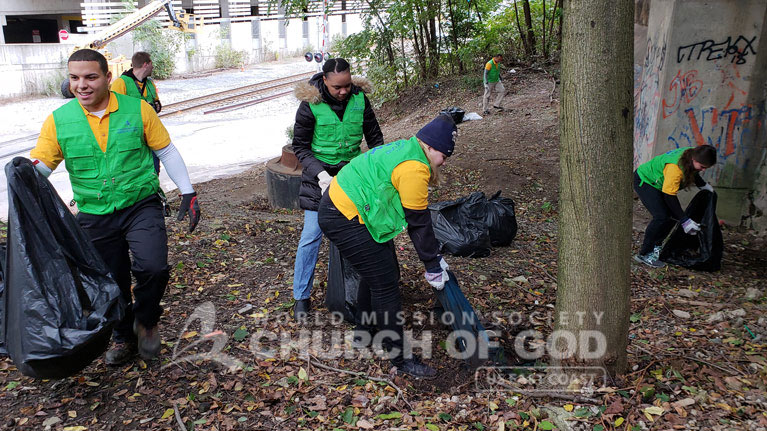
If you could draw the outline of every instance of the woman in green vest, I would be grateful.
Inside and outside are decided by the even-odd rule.
[[[700,177],[701,173],[716,163],[717,158],[716,149],[708,144],[695,147],[674,149],[656,157],[638,167],[634,174],[634,188],[643,204],[651,214],[653,218],[646,228],[643,243],[638,254],[633,258],[637,261],[656,268],[666,265],[659,260],[662,243],[678,220],[687,234],[696,235],[700,230],[700,224],[686,217],[677,197],[677,192],[695,184],[699,189],[713,192],[713,188]]]
[[[355,158],[334,177],[319,204],[318,221],[323,233],[330,239],[361,277],[357,300],[357,320],[372,327],[359,326],[355,331],[355,346],[369,344],[375,331],[375,340],[382,340],[390,359],[400,372],[417,377],[433,377],[437,372],[403,348],[403,326],[401,298],[399,288],[399,268],[395,254],[391,252],[393,238],[406,229],[426,270],[424,275],[428,283],[436,289],[443,289],[448,278],[447,265],[439,253],[439,245],[434,234],[428,206],[428,185],[437,183],[440,167],[453,152],[457,128],[449,116],[441,115],[422,128],[414,137],[377,147]]]

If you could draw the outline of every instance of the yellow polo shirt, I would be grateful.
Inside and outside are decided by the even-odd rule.
[[[675,195],[678,193],[683,177],[683,173],[681,169],[677,164],[670,163],[665,165],[663,172],[664,174],[664,181],[662,187],[662,192],[671,195]]]
[[[30,158],[39,160],[54,171],[64,158],[63,153],[57,139],[57,134],[53,114],[50,114],[44,122],[36,146],[30,153]],[[153,150],[160,150],[170,144],[171,140],[167,131],[154,110],[149,104],[141,100],[141,114],[143,122],[144,135],[147,145]],[[104,115],[100,118],[92,114],[81,106],[91,129],[102,151],[106,153],[109,127],[109,114],[118,110],[118,102],[116,97],[110,92],[109,102]]]
[[[127,90],[125,81],[118,77],[111,83],[110,90],[120,94],[127,95]],[[142,95],[145,96],[147,95],[148,85],[144,86]],[[159,93],[157,89],[156,82],[155,85],[155,90],[156,98],[159,99]]]
[[[428,206],[428,186],[430,175],[429,167],[423,163],[416,160],[408,160],[397,165],[392,172],[391,181],[393,185],[399,194],[401,203],[404,208],[415,210],[425,210]],[[350,220],[359,215],[357,208],[348,196],[338,184],[335,176],[332,180],[328,190],[329,196],[336,207],[346,218]],[[360,224],[365,224],[360,216],[359,220]]]

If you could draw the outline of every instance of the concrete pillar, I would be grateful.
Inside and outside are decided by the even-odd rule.
[[[287,54],[287,27],[288,21],[284,18],[286,11],[284,6],[281,3],[278,7],[278,39],[279,37],[278,54],[280,60]]]
[[[251,21],[251,27],[252,43],[254,54],[254,60],[258,62],[263,61],[264,55],[262,46],[261,27],[261,23],[260,18],[256,18]]]
[[[767,3],[762,0],[653,0],[650,12],[645,55],[635,101],[635,166],[673,148],[710,144],[718,149],[718,163],[704,174],[704,178],[714,184],[719,195],[717,214],[729,223],[739,224],[750,203],[756,177],[765,149],[764,131],[765,123],[765,84],[767,61],[767,49],[761,49],[761,42],[767,35]]]
[[[229,5],[229,0],[219,0],[219,4],[221,12],[220,26],[221,30],[221,34],[222,42],[226,44],[231,46],[231,19]]]
[[[305,20],[302,20],[302,47],[306,47],[310,45],[309,32],[309,23],[307,19],[303,19]]]
[[[0,44],[5,44],[4,34],[4,30],[3,27],[7,26],[6,16],[4,15],[0,15]]]

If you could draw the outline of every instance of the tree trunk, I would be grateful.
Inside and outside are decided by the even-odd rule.
[[[531,55],[536,55],[536,46],[532,20],[530,7],[529,0],[522,0],[524,14],[527,32],[527,40],[530,50]]]
[[[555,0],[553,11],[550,22],[549,27],[549,32],[548,30],[549,37],[548,50],[546,53],[545,57],[548,58],[548,52],[550,52],[552,43],[553,36],[554,34],[553,29],[557,14],[557,9],[559,8],[560,0]],[[561,16],[561,12],[559,15]]]
[[[519,19],[519,14],[516,0],[512,3],[514,4],[516,21],[517,26],[523,46],[525,53],[528,57],[532,55],[531,54],[527,40],[527,38],[521,27]]]
[[[546,37],[546,4],[545,0],[542,0],[542,32],[541,30],[542,36],[542,48],[544,59],[548,59],[548,53]]]
[[[627,368],[627,352],[630,305],[630,264],[632,216],[633,104],[632,96],[633,32],[633,1],[595,0],[564,0],[564,30],[561,68],[560,147],[560,208],[558,268],[559,272],[554,334],[572,335],[578,340],[576,352],[571,356],[556,357],[562,346],[562,337],[551,337],[556,347],[550,353],[555,363],[561,366],[602,366],[612,376],[624,373]],[[610,61],[595,61],[595,56],[610,56]]]

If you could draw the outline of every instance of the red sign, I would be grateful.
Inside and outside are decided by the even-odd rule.
[[[68,39],[69,35],[69,34],[66,29],[62,29],[58,32],[61,41],[65,41]]]

